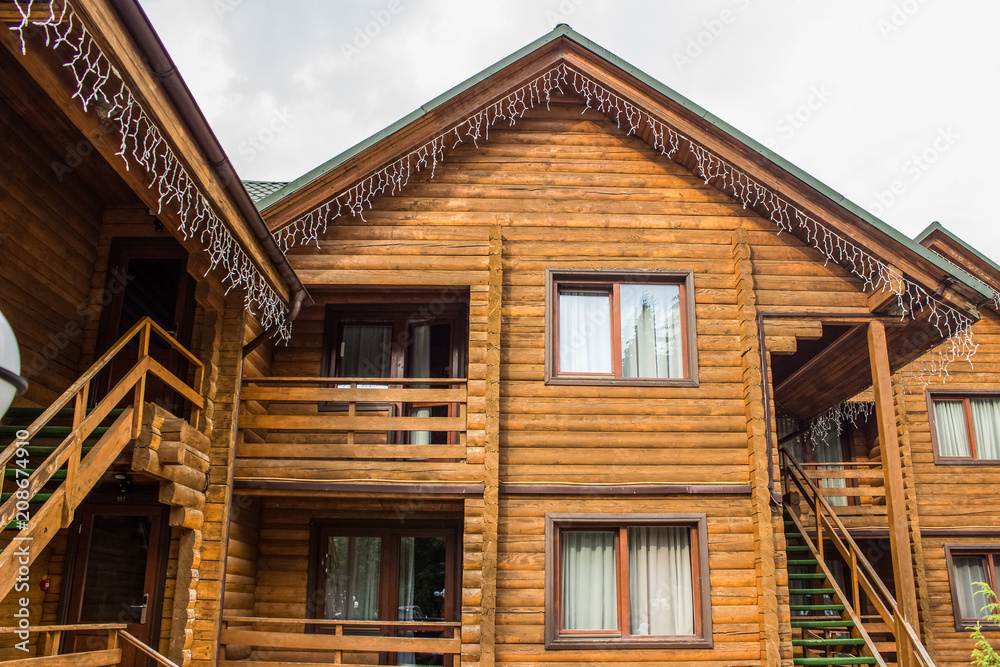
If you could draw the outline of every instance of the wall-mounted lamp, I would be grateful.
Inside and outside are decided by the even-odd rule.
[[[20,374],[20,356],[14,331],[4,316],[0,312],[0,418],[5,414],[15,396],[23,394],[27,389],[28,383]]]

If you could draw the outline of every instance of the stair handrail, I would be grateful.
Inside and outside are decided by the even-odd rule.
[[[148,356],[150,333],[155,333],[179,352],[195,366],[195,376],[191,386],[183,385],[191,391],[178,391],[193,404],[197,411],[205,406],[199,390],[204,374],[204,364],[153,320],[147,315],[137,322],[71,385],[68,389],[25,429],[28,434],[25,438],[18,438],[0,453],[0,473],[18,448],[17,444],[18,440],[29,440],[61,411],[75,397],[78,404],[74,409],[74,426],[82,420],[81,410],[86,410],[87,395],[90,383],[120,351],[126,347],[137,335],[141,335],[139,357],[140,364],[144,356]],[[152,368],[157,375],[171,374],[157,362]],[[197,415],[192,415],[192,421],[196,421]],[[192,391],[196,398],[190,395]]]
[[[891,628],[895,628],[897,646],[905,640],[915,651],[917,658],[924,667],[935,667],[934,663],[916,632],[900,613],[894,597],[888,590],[833,509],[788,448],[782,447],[780,451],[783,461],[784,480],[794,482],[812,508],[816,519],[816,549],[819,556],[823,557],[823,527],[825,523],[830,538],[850,568],[853,597],[856,605],[860,586],[874,605],[881,618]]]
[[[79,489],[73,484],[75,473],[80,469],[83,443],[119,402],[134,388],[134,399],[131,411],[131,432],[129,440],[137,437],[141,428],[146,379],[151,372],[192,404],[192,422],[196,424],[198,415],[205,403],[200,388],[204,374],[204,365],[190,352],[185,349],[148,316],[141,319],[106,352],[48,408],[30,425],[18,434],[14,441],[0,454],[0,480],[3,480],[8,462],[54,417],[72,400],[74,401],[72,431],[25,481],[18,479],[17,492],[0,505],[0,526],[6,526],[16,519],[18,502],[34,497],[63,465],[67,464],[66,483],[70,502],[66,509],[66,526],[72,516],[72,510],[89,489]],[[87,406],[90,381],[120,352],[137,336],[139,337],[138,361],[98,404],[88,414]],[[164,339],[196,366],[191,386],[179,379],[149,355],[150,338],[153,333]]]

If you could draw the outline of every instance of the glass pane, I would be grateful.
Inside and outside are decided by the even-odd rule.
[[[693,635],[695,631],[694,600],[691,549],[691,529],[686,527],[629,527],[628,535],[630,634],[635,635]]]
[[[392,326],[387,324],[345,324],[342,328],[339,355],[337,377],[383,378],[391,376],[391,344]]]
[[[610,313],[610,296],[606,293],[582,292],[559,292],[559,371],[567,373],[612,373]]]
[[[330,536],[327,543],[325,618],[343,620],[378,620],[379,608],[379,569],[381,557],[381,537]]]
[[[617,619],[617,601],[614,543],[614,531],[563,531],[560,536],[562,555],[561,559],[562,573],[561,589],[562,593],[562,627],[568,630],[616,630],[618,626]]]
[[[939,455],[947,457],[967,457],[971,456],[964,411],[964,405],[962,401],[943,400],[935,400],[933,404]]]
[[[439,537],[402,537],[400,551],[399,592],[399,621],[444,621],[444,605],[446,581],[445,568],[445,559],[446,539]]]
[[[976,444],[977,458],[995,460],[1000,459],[1000,399],[971,399],[971,410]]]
[[[407,377],[416,378],[446,378],[451,376],[451,323],[438,323],[436,324],[414,324],[410,326],[410,344]]]
[[[958,599],[960,617],[967,619],[984,618],[988,613],[982,609],[988,602],[987,597],[981,593],[978,582],[987,582],[985,559],[981,556],[953,556],[953,563],[955,570],[955,582],[957,589],[954,596]]]
[[[140,621],[141,609],[132,607],[142,605],[151,526],[149,517],[131,516],[94,516],[80,620],[85,623],[97,623],[118,622],[135,623]]]
[[[684,373],[679,285],[653,285],[621,284],[620,289],[620,298],[622,361],[622,376],[633,378],[681,378]]]

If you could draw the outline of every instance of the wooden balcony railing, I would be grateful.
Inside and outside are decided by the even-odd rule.
[[[849,528],[885,528],[887,524],[883,470],[879,462],[835,462],[831,463],[796,463],[816,488],[819,495],[823,496],[841,521]],[[803,510],[807,512],[812,511],[811,507],[803,506]]]
[[[126,631],[126,624],[78,624],[72,625],[30,626],[25,628],[15,627],[0,627],[0,636],[9,635],[39,635],[37,657],[14,661],[15,664],[34,667],[111,667],[126,664],[147,664],[149,660],[142,660],[141,656],[145,656],[159,667],[179,667],[175,663],[148,646]],[[59,653],[63,635],[70,632],[107,633],[106,648],[75,653]]]
[[[271,667],[299,665],[306,661],[311,662],[322,654],[322,662],[329,664],[343,664],[353,654],[377,654],[382,653],[440,655],[444,657],[444,664],[457,666],[461,650],[461,622],[428,622],[418,621],[398,622],[246,617],[226,616],[223,621],[220,646],[220,665],[267,665]],[[249,661],[228,659],[227,652],[245,654],[247,647],[251,650]],[[380,631],[391,636],[378,636],[371,634],[351,634],[351,631]],[[355,655],[354,663],[372,664],[370,655],[365,659],[357,660]],[[324,632],[305,632],[307,626],[322,628]],[[414,636],[419,634],[440,634],[440,637]],[[237,652],[229,647],[241,647]]]
[[[241,460],[287,458],[304,460],[435,461],[464,461],[466,456],[467,402],[466,379],[305,378],[269,377],[246,380],[241,394],[242,408],[239,424],[245,435],[237,453]]]

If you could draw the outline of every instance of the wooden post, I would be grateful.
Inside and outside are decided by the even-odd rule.
[[[896,597],[899,616],[907,621],[919,635],[918,616],[913,567],[910,551],[902,470],[894,406],[893,392],[884,324],[879,321],[871,321],[868,327],[868,343],[883,471]],[[898,621],[895,634],[900,667],[909,667],[913,662],[908,638]]]
[[[132,431],[131,437],[136,439],[141,431],[144,399],[146,380],[148,373],[143,373],[135,385],[135,392]],[[139,354],[138,358],[140,362],[149,354],[149,347],[151,328],[148,320],[139,331]]]
[[[480,635],[480,667],[493,667],[495,658],[496,586],[498,549],[499,497],[499,452],[500,344],[502,301],[502,243],[501,226],[499,221],[490,230],[487,314],[485,416],[484,491],[483,541]]]

